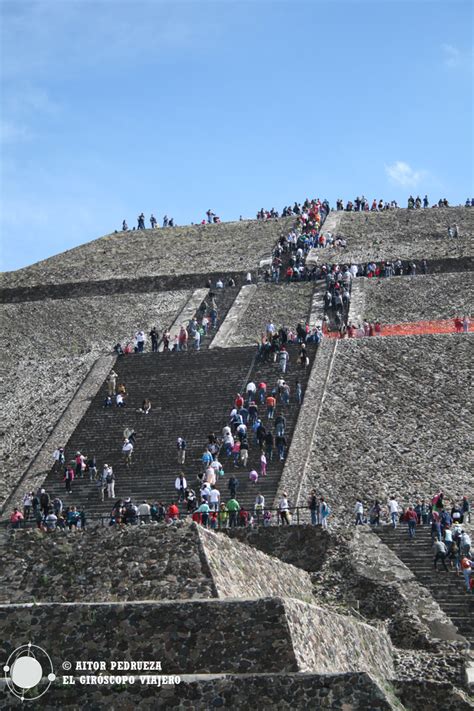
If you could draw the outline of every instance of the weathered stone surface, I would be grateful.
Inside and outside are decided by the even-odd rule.
[[[472,334],[455,334],[397,338],[348,339],[338,342],[336,359],[327,388],[320,418],[311,446],[307,484],[302,489],[305,497],[313,486],[329,500],[334,516],[331,522],[342,524],[351,522],[356,497],[361,496],[366,503],[378,498],[384,505],[391,494],[395,495],[401,503],[410,503],[419,498],[427,498],[442,488],[449,502],[472,490],[472,405],[469,385],[472,374]]]
[[[40,443],[39,449],[22,474],[20,468],[22,464],[20,460],[13,462],[5,477],[6,485],[2,495],[6,497],[9,489],[11,489],[9,507],[16,506],[22,509],[24,492],[37,490],[43,483],[47,474],[51,467],[52,455],[59,443],[66,443],[88,408],[92,399],[110,371],[116,359],[115,354],[107,354],[98,357],[78,387],[73,393],[72,398],[67,402],[67,389],[65,398],[66,404],[65,408],[59,397],[62,387],[67,387],[68,381],[57,383],[57,376],[67,362],[67,368],[71,367],[71,359],[62,359],[58,365],[57,359],[51,362],[52,369],[48,382],[53,389],[52,398],[54,403],[58,402],[57,423],[53,419],[47,427],[47,437],[42,441],[44,423],[35,431],[32,440],[33,444]],[[44,407],[46,413],[51,405],[51,400],[46,400]],[[84,362],[81,358],[76,359],[80,366],[89,360],[84,356]],[[14,429],[15,435],[22,434],[21,426]],[[25,440],[22,444],[23,447],[29,440]],[[49,395],[49,388],[44,394]],[[82,366],[78,372],[83,373]],[[25,456],[25,462],[29,458]],[[40,364],[45,365],[44,361]]]
[[[313,288],[312,283],[303,283],[301,284],[260,284],[254,293],[251,301],[236,324],[232,334],[227,340],[226,346],[243,346],[252,345],[260,342],[267,323],[271,320],[278,327],[282,325],[294,330],[298,322],[304,323],[309,318]]]
[[[257,284],[250,284],[242,287],[239,292],[235,300],[224,321],[221,325],[209,348],[226,347],[239,335],[240,331],[239,324],[250,305],[257,289]]]
[[[73,300],[51,300],[2,305],[2,326],[9,340],[3,352],[0,391],[2,403],[2,446],[1,459],[4,478],[0,492],[0,506],[6,498],[49,433],[97,358],[105,352],[110,352],[115,343],[129,341],[140,327],[147,333],[154,324],[160,330],[170,325],[188,297],[188,292],[175,291],[149,294],[85,297]],[[50,458],[55,447],[65,443],[64,439],[57,441],[50,453]],[[63,434],[67,439],[76,423]],[[105,376],[102,372],[96,387],[102,383]],[[51,458],[45,470],[51,465]]]
[[[474,708],[474,702],[471,696],[470,699],[464,692],[454,687],[450,682],[440,681],[442,682],[412,679],[414,680],[401,680],[394,683],[395,692],[405,707],[411,711],[432,711],[433,707],[433,699],[436,699],[436,704],[440,707],[449,711],[468,711]]]
[[[86,296],[72,300],[46,300],[13,304],[3,304],[2,309],[2,324],[10,340],[5,359],[7,363],[15,360],[26,345],[31,356],[43,358],[58,357],[65,355],[74,356],[111,349],[116,342],[129,342],[141,327],[147,332],[154,326],[161,330],[169,326],[186,302],[192,292],[184,291],[159,292],[134,295]]]
[[[444,209],[413,210],[401,209],[370,213],[344,212],[336,232],[347,240],[347,248],[335,250],[330,248],[318,250],[320,261],[366,263],[372,260],[378,261],[389,259],[435,259],[467,257],[473,255],[472,238],[474,231],[474,211],[470,208],[457,207]],[[448,238],[447,229],[457,223],[460,237],[454,239]]]
[[[369,528],[359,528],[331,534],[323,565],[312,576],[315,596],[327,605],[343,606],[363,615],[367,620],[382,620],[387,622],[387,628],[393,642],[399,647],[409,649],[424,649],[435,653],[445,649],[454,649],[461,657],[467,641],[457,633],[456,629],[425,587],[419,584],[411,571]]]
[[[402,322],[453,318],[458,315],[471,314],[474,302],[474,272],[468,272],[461,274],[424,275],[387,278],[377,280],[362,278],[364,282],[365,304],[361,316],[369,321],[377,320],[390,324]]]
[[[157,708],[176,709],[183,711],[206,711],[216,708],[244,711],[256,706],[263,709],[272,708],[281,711],[292,709],[324,709],[328,711],[359,711],[364,708],[373,711],[402,711],[401,705],[397,701],[389,684],[382,684],[368,673],[329,674],[325,675],[269,673],[265,674],[217,675],[181,675],[181,684],[159,687],[138,684],[116,687],[98,686],[81,686],[79,693],[75,687],[52,685],[47,693],[48,709],[80,709],[87,706],[93,710],[106,708],[116,711],[133,711],[138,707],[150,711]],[[21,703],[0,686],[0,704],[20,709]],[[77,700],[80,693],[80,705]]]
[[[40,639],[43,648],[50,650],[53,666],[57,666],[65,659],[102,659],[106,648],[108,659],[155,659],[161,661],[164,672],[168,674],[231,673],[257,673],[305,671],[319,673],[367,671],[381,678],[390,678],[393,674],[392,646],[385,632],[319,607],[291,599],[264,598],[247,600],[201,600],[168,602],[104,603],[47,603],[24,605],[0,605],[0,622],[3,633],[0,643],[0,656],[7,659],[18,639]],[[78,644],[78,652],[71,650],[71,629]]]
[[[7,602],[72,602],[78,599],[86,602],[184,599],[218,597],[222,598],[265,597],[294,597],[306,602],[314,602],[311,579],[308,573],[222,535],[215,534],[194,523],[181,522],[174,526],[153,524],[137,527],[94,529],[70,533],[58,531],[50,537],[32,529],[10,532],[0,555],[0,601]]]
[[[217,270],[228,271],[256,269],[261,258],[270,254],[279,237],[294,223],[294,217],[275,221],[246,221],[203,226],[199,225],[153,230],[121,232],[108,235],[17,271],[2,273],[1,288],[10,288],[40,284],[62,283],[158,275],[174,275],[213,272]]]
[[[294,527],[261,527],[256,529],[240,528],[227,529],[223,532],[234,540],[240,541],[284,562],[300,568],[311,573],[320,570],[330,549],[338,544],[338,538],[334,535],[310,525]]]
[[[451,642],[455,642],[457,658],[467,642],[460,635],[426,588],[419,584],[410,570],[370,529],[364,527],[355,529],[333,532],[307,525],[297,527],[265,528],[256,530],[236,529],[226,532],[232,539],[236,539],[311,573],[314,587],[313,594],[318,601],[345,613],[361,614],[368,620],[386,621],[393,642],[403,648],[429,649],[433,652],[440,651],[446,641],[448,650]]]
[[[85,602],[209,598],[218,597],[208,564],[204,555],[196,527],[182,524],[170,527],[163,525],[151,524],[138,527],[88,529],[72,533],[59,531],[47,536],[32,528],[11,533],[1,550],[1,601],[6,602],[72,602],[79,600]]]
[[[310,603],[314,601],[311,579],[307,572],[292,565],[284,564],[279,560],[251,547],[199,527],[198,533],[203,551],[207,561],[218,596],[235,598],[273,596],[294,598]]]
[[[338,341],[334,339],[324,339],[319,347],[312,367],[304,400],[299,414],[296,428],[286,460],[284,468],[273,507],[277,508],[280,497],[285,492],[289,495],[292,505],[300,506],[305,504],[308,492],[312,487],[311,475],[313,464],[310,446],[318,426],[328,385],[335,359]],[[309,511],[307,518],[309,520]]]

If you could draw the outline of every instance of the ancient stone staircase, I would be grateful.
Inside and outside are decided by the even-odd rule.
[[[278,365],[273,363],[255,363],[255,348],[234,348],[159,354],[147,353],[124,356],[118,359],[115,365],[119,383],[124,382],[128,392],[126,408],[103,408],[107,385],[102,386],[66,446],[66,461],[74,457],[76,451],[96,456],[99,472],[105,462],[114,467],[116,498],[132,497],[134,501],[162,501],[167,504],[175,499],[174,481],[178,472],[183,470],[190,487],[198,489],[197,475],[201,470],[200,460],[209,432],[220,434],[228,418],[235,396],[250,379],[265,380],[270,388],[274,386],[279,375]],[[259,466],[259,451],[252,432],[249,437],[250,453],[248,468],[233,468],[232,459],[221,456],[226,476],[217,484],[223,500],[229,499],[228,480],[233,471],[238,477],[240,485],[237,498],[242,506],[253,508],[256,492],[262,492],[269,506],[276,493],[284,463],[274,456],[273,464],[269,464],[267,477],[261,479],[256,487],[248,481],[248,471]],[[51,497],[59,495],[66,505],[74,504],[84,508],[87,513],[109,513],[113,500],[100,501],[98,486],[86,476],[75,480],[72,494],[66,494],[61,475],[50,471],[44,485]],[[297,363],[297,346],[291,348],[289,372],[286,377],[291,389],[290,405],[277,407],[285,414],[287,421],[286,437],[290,443],[299,411],[294,395],[296,378],[300,380],[304,391],[316,350],[314,346],[307,348],[311,363],[307,370],[300,369]],[[128,426],[136,430],[136,444],[132,464],[128,469],[122,461],[121,449],[124,431]],[[181,467],[177,462],[176,439],[183,435],[188,446],[185,466]],[[146,397],[152,401],[152,410],[147,416],[137,411]]]
[[[214,297],[217,308],[218,315],[216,327],[215,329],[209,329],[208,334],[201,339],[201,349],[208,349],[220,326],[226,317],[239,292],[240,286],[230,287],[226,286],[221,289],[214,288],[210,289],[210,293],[214,294]],[[206,300],[209,307],[211,303],[211,299],[208,293]]]
[[[417,527],[416,534],[413,540],[409,539],[406,525],[401,525],[395,529],[389,527],[374,529],[377,534],[384,543],[389,546],[414,574],[419,582],[429,590],[440,606],[458,628],[458,632],[469,640],[474,647],[474,602],[473,595],[466,592],[463,575],[458,576],[454,570],[447,572],[440,567],[438,572],[434,570],[432,547],[429,526]]]

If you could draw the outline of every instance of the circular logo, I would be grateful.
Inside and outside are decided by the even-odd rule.
[[[17,648],[12,652],[3,668],[7,685],[10,691],[22,701],[32,701],[38,699],[48,690],[50,685],[56,678],[50,657],[44,649],[30,642]]]

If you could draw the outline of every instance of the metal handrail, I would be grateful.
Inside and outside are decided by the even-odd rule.
[[[264,513],[268,512],[272,514],[272,517],[270,525],[274,526],[299,525],[307,522],[302,519],[310,519],[310,510],[308,506],[298,507],[290,505],[288,510],[291,516],[289,524],[283,523],[281,515],[282,510],[278,508],[265,507],[260,511],[255,509],[255,504],[251,509],[244,506],[237,513],[237,520],[239,517],[240,511],[244,510],[249,516],[253,518],[252,526],[265,526]],[[108,525],[113,517],[112,512],[109,514],[94,513],[85,515],[86,525],[91,523],[103,526]],[[229,528],[228,524],[232,512],[226,510],[224,511],[217,510],[208,512],[209,521],[215,513],[218,525],[217,528]],[[12,527],[18,529],[25,528],[29,528],[39,525],[33,513],[27,520],[21,521],[19,526],[15,527],[8,519],[0,520],[0,528]],[[144,519],[144,523],[153,522],[170,522],[170,518],[167,513],[159,519],[151,517],[153,515],[141,516],[137,514],[135,517],[137,523]],[[193,519],[193,516],[199,513],[196,508],[194,511],[179,511],[177,516],[173,520],[186,520]],[[226,515],[227,519],[225,527],[222,524],[222,514]],[[301,511],[305,511],[307,515],[300,514]],[[41,525],[44,523],[44,515],[42,517]],[[250,522],[245,526],[250,528]],[[66,528],[68,525],[67,520],[65,522]],[[237,528],[243,527],[239,524]]]

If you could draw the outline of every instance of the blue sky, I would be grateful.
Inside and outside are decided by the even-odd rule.
[[[405,201],[410,192],[460,203],[473,193],[472,83],[473,79],[472,1],[403,0],[283,2],[141,2],[57,0],[53,2],[3,1],[1,7],[1,155],[0,222],[3,270],[16,269],[117,229],[125,218],[132,227],[139,213],[173,216],[179,225],[201,220],[209,206],[225,220],[252,217],[260,207],[281,209],[284,204],[309,197],[353,199],[356,195]]]

